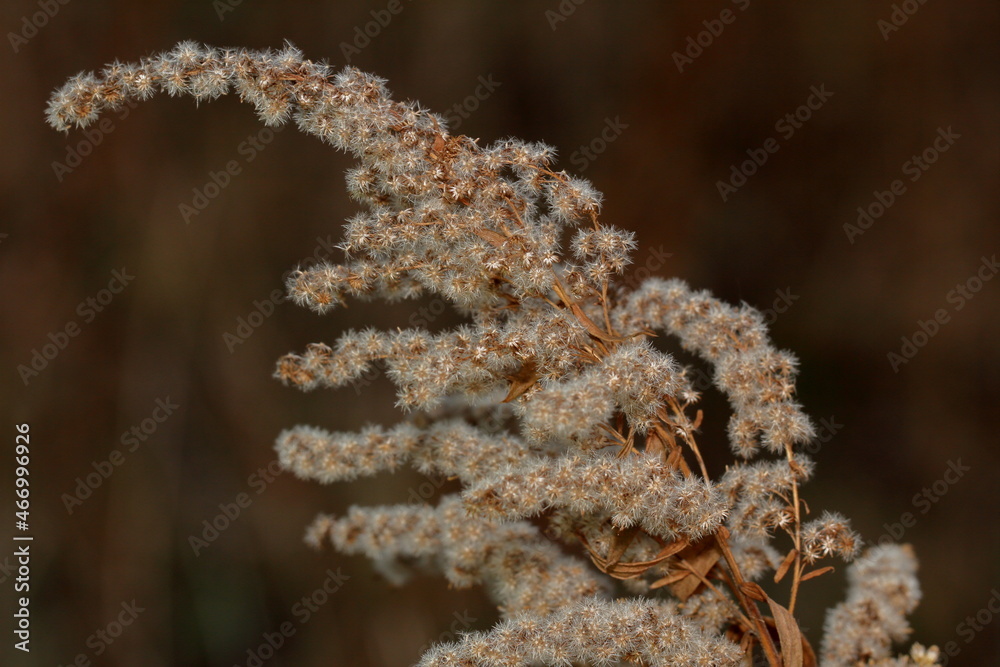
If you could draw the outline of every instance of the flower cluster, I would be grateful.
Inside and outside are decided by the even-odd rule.
[[[492,631],[468,633],[459,643],[442,645],[430,650],[420,663],[420,667],[449,667],[459,665],[488,665],[500,667],[528,667],[539,664],[552,665],[581,664],[610,665],[626,660],[631,664],[666,665],[737,665],[740,653],[737,646],[720,637],[713,637],[698,630],[677,613],[675,606],[668,602],[640,599],[611,602],[599,598],[571,602],[556,612],[540,618],[527,614],[519,614],[502,622]]]
[[[890,658],[889,653],[893,642],[906,640],[911,631],[905,616],[916,608],[922,594],[916,576],[916,560],[909,546],[889,545],[872,549],[849,568],[848,575],[849,588],[847,600],[828,611],[825,623],[825,637],[822,648],[824,663],[832,665],[849,665],[867,663],[894,667],[908,665],[935,665],[938,657],[937,649],[924,650],[918,643],[909,656]]]
[[[336,75],[289,45],[277,52],[211,48],[184,42],[169,52],[72,78],[50,100],[47,119],[57,129],[88,125],[102,112],[160,91],[207,101],[233,90],[270,126],[288,122],[359,159],[347,175],[347,191],[364,208],[344,226],[342,264],[325,263],[293,272],[287,284],[291,300],[324,314],[351,299],[396,301],[430,295],[449,302],[466,323],[449,330],[346,331],[334,344],[312,344],[279,360],[275,375],[301,390],[341,387],[380,365],[398,388],[398,405],[408,416],[395,427],[371,426],[358,433],[335,433],[304,425],[282,432],[276,446],[282,465],[302,478],[328,483],[412,467],[423,474],[458,479],[462,491],[443,496],[436,505],[352,508],[343,516],[321,515],[307,531],[307,542],[369,556],[390,581],[403,583],[414,565],[437,570],[454,586],[484,586],[502,612],[500,625],[430,649],[421,665],[737,665],[761,656],[773,667],[817,664],[793,614],[803,583],[832,569],[815,565],[830,555],[852,560],[861,541],[841,516],[827,512],[811,522],[799,487],[813,475],[813,463],[799,451],[814,434],[795,397],[796,359],[770,345],[762,315],[748,306],[732,307],[677,280],[650,279],[631,291],[616,283],[636,249],[634,235],[600,222],[602,196],[586,181],[554,169],[553,148],[512,138],[487,145],[449,133],[444,120],[412,103],[393,102],[382,80],[349,67]],[[906,617],[918,600],[914,558],[908,549],[887,548],[872,554],[851,570],[849,597],[829,614],[821,653],[824,665],[935,663],[936,651],[915,647],[908,658],[890,658],[891,643],[907,637]],[[659,335],[670,336],[712,368],[715,387],[729,399],[728,445],[736,457],[718,479],[712,479],[701,450],[693,371],[656,345]],[[776,584],[791,581],[786,603],[760,585],[770,576]]]

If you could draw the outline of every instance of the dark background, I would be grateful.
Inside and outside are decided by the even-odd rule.
[[[28,657],[11,649],[12,576],[3,572],[3,664],[68,665],[82,652],[100,665],[239,665],[287,620],[296,629],[266,665],[411,665],[422,646],[456,628],[488,629],[496,615],[479,591],[450,591],[442,580],[423,577],[397,590],[380,579],[364,559],[311,551],[301,537],[316,512],[342,512],[351,504],[402,503],[422,479],[410,473],[325,488],[282,475],[263,486],[250,476],[273,460],[272,442],[281,429],[301,422],[342,430],[397,420],[391,386],[381,377],[364,389],[302,394],[270,378],[276,357],[354,326],[403,327],[422,303],[393,306],[354,304],[323,318],[284,302],[232,353],[223,338],[281,283],[282,273],[310,256],[356,209],[343,190],[348,158],[288,128],[248,163],[238,146],[261,129],[250,109],[231,96],[196,108],[191,99],[156,98],[119,119],[69,174],[56,167],[87,135],[54,133],[42,120],[49,92],[74,73],[168,49],[180,39],[261,48],[292,41],[310,57],[343,66],[343,48],[386,2],[242,3],[223,13],[210,2],[94,2],[71,0],[15,50],[9,33],[21,33],[38,3],[4,3],[0,78],[2,201],[0,249],[0,397],[8,452],[17,422],[31,424],[33,651]],[[998,251],[997,7],[991,2],[928,2],[885,40],[876,22],[890,19],[892,3],[729,3],[584,2],[552,28],[549,2],[409,2],[350,63],[387,78],[394,94],[443,113],[475,92],[481,75],[501,83],[458,128],[487,142],[512,135],[557,146],[564,169],[580,172],[572,153],[598,137],[609,119],[627,126],[582,173],[607,195],[602,220],[638,232],[637,267],[645,267],[653,249],[672,255],[658,273],[767,310],[783,290],[795,298],[772,326],[774,341],[801,357],[800,397],[810,414],[838,425],[818,453],[818,476],[804,491],[812,509],[842,510],[869,541],[910,511],[916,519],[901,538],[916,547],[926,596],[912,619],[917,640],[961,649],[951,664],[998,664],[1000,618],[971,636],[959,623],[983,609],[1000,585],[997,407],[1000,280],[991,280],[958,312],[946,296]],[[157,399],[166,398],[180,406],[70,515],[61,498],[120,445],[120,434],[150,417]],[[842,597],[842,566],[836,573],[805,585],[801,622],[818,645],[824,609]],[[243,171],[187,225],[178,207],[233,158]],[[781,148],[724,203],[715,184],[772,136]],[[71,321],[82,329],[27,387],[16,370]],[[951,319],[896,373],[886,358],[941,307]],[[907,191],[852,244],[843,228],[898,178]],[[253,502],[197,557],[188,540],[242,492]],[[728,7],[737,18],[680,73],[672,56]],[[136,279],[88,324],[75,309],[123,267]],[[901,168],[949,126],[961,137],[914,183]],[[134,599],[143,612],[101,655],[87,639]],[[834,93],[791,138],[776,132],[775,123],[807,101],[812,85]],[[292,607],[338,570],[351,578],[305,623]],[[725,407],[709,396],[702,448],[716,452],[716,469],[730,457],[722,441]],[[958,461],[971,468],[934,503],[913,500]],[[13,511],[11,455],[2,456],[3,506]],[[0,541],[12,534],[13,516],[4,513]]]

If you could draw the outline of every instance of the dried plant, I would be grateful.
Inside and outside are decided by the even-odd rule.
[[[326,483],[393,471],[406,464],[427,475],[460,479],[462,492],[444,496],[436,506],[353,507],[342,517],[320,516],[308,530],[307,542],[367,555],[393,580],[402,580],[413,565],[436,568],[455,586],[483,585],[499,607],[503,620],[489,632],[472,632],[427,651],[420,665],[737,665],[764,658],[769,665],[934,665],[938,652],[915,645],[908,656],[890,657],[891,645],[910,633],[905,617],[919,600],[915,558],[908,546],[875,548],[849,569],[849,598],[829,612],[819,661],[794,620],[805,582],[833,569],[820,563],[830,556],[852,561],[862,544],[845,519],[830,512],[811,520],[799,488],[813,475],[813,462],[801,452],[815,431],[795,400],[796,359],[770,345],[762,315],[749,306],[730,306],[677,280],[650,279],[632,291],[616,283],[636,246],[632,233],[600,222],[601,196],[588,182],[553,169],[554,149],[509,138],[485,147],[467,136],[451,136],[443,119],[411,103],[393,102],[381,80],[352,68],[333,74],[292,47],[262,52],[181,43],[168,53],[74,77],[52,96],[47,119],[57,129],[88,125],[102,112],[161,91],[207,101],[234,89],[270,127],[292,119],[300,129],[358,157],[360,165],[347,172],[348,192],[366,208],[345,224],[342,265],[324,264],[295,272],[288,284],[290,299],[323,314],[352,298],[394,301],[432,294],[446,299],[467,322],[451,330],[346,331],[333,346],[315,343],[278,361],[276,377],[303,390],[348,385],[379,364],[398,387],[398,406],[411,416],[399,425],[338,434],[303,425],[281,433],[276,445],[282,464],[300,477]],[[727,433],[734,460],[717,479],[710,479],[697,434],[702,418],[691,369],[652,344],[663,333],[714,368],[713,382],[732,406]]]

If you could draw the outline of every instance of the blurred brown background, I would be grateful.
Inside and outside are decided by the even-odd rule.
[[[337,239],[342,221],[356,210],[343,191],[348,158],[289,128],[259,151],[242,144],[261,130],[251,110],[231,97],[197,107],[190,99],[158,98],[137,107],[87,146],[87,134],[57,134],[42,122],[48,93],[70,75],[169,48],[180,39],[261,48],[291,40],[310,57],[344,65],[344,49],[388,2],[50,2],[5,2],[0,77],[3,148],[0,232],[2,415],[6,442],[13,443],[16,422],[32,426],[32,650],[28,657],[11,649],[12,574],[2,570],[3,665],[69,665],[81,654],[99,665],[248,665],[286,621],[294,632],[264,665],[411,665],[422,646],[456,629],[488,628],[496,615],[479,591],[449,591],[441,579],[423,578],[394,590],[362,559],[312,551],[301,542],[304,527],[318,511],[342,512],[351,504],[403,502],[422,480],[410,473],[327,487],[283,477],[250,477],[273,460],[272,442],[281,429],[302,422],[340,430],[395,419],[392,387],[382,378],[363,390],[301,394],[270,379],[276,357],[354,326],[402,327],[422,304],[355,305],[322,318],[284,302],[238,346],[223,339],[281,284],[282,273]],[[917,547],[926,597],[913,618],[917,640],[960,648],[950,665],[1000,664],[1000,618],[970,634],[963,620],[983,610],[1000,584],[997,400],[1000,279],[989,280],[960,311],[947,295],[998,252],[997,5],[989,2],[925,3],[884,40],[893,3],[634,2],[405,2],[350,63],[387,78],[395,95],[444,113],[459,103],[469,112],[458,130],[487,142],[511,135],[556,145],[564,168],[587,176],[607,196],[603,220],[639,233],[638,267],[656,264],[652,251],[672,254],[658,274],[679,276],[730,301],[785,310],[774,314],[773,339],[801,358],[800,396],[809,413],[832,424],[806,495],[812,508],[841,510],[872,541],[909,511],[916,520],[901,537]],[[842,597],[842,567],[805,587],[802,623],[818,643],[823,609]],[[853,244],[843,228],[897,178],[907,189]],[[951,318],[897,373],[886,358],[940,308]],[[230,159],[239,161],[241,173],[187,224],[179,211]],[[780,148],[724,202],[716,184],[773,136]],[[26,386],[17,370],[71,322],[81,330]],[[196,556],[189,539],[243,493],[252,503]],[[116,449],[125,459],[70,515],[63,499]],[[960,137],[913,183],[903,165],[949,127]],[[834,93],[791,136],[776,123],[808,101],[812,86]],[[179,406],[130,452],[121,435],[153,416],[157,398]],[[322,587],[329,568],[350,578],[304,622],[301,601]],[[723,449],[724,405],[709,396],[703,448]],[[98,313],[77,305],[98,297],[122,266],[134,279]],[[0,457],[5,514],[0,539],[12,545],[11,455]],[[707,28],[724,29],[680,73],[674,55]],[[133,599],[142,610],[110,645],[97,637]],[[940,481],[957,461],[970,469],[952,485]],[[500,84],[472,103],[481,78]],[[935,503],[913,497],[938,482]],[[577,150],[590,144],[601,152],[592,161]]]

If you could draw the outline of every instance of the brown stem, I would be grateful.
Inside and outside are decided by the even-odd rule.
[[[700,580],[704,585],[717,594],[722,601],[732,604],[732,601],[728,598],[713,584],[685,559],[679,558],[679,563],[694,576]],[[749,629],[752,624],[745,614],[739,612],[740,622]],[[728,578],[725,580],[728,582]]]
[[[771,667],[782,667],[782,663],[766,625],[755,603],[746,597],[742,587],[745,581],[742,577],[728,544],[729,531],[724,526],[720,526],[715,535],[716,540],[720,547],[732,574],[734,582],[733,590],[739,600],[741,605],[750,615],[753,621],[757,634]]]
[[[801,515],[797,480],[793,480],[792,488],[795,517],[795,529],[794,542],[796,553],[792,584],[788,609],[790,613],[794,613],[799,588],[801,581],[801,576],[804,569],[804,565],[801,558]],[[786,453],[790,466],[794,463],[793,453],[790,444],[786,448]],[[794,467],[792,472],[795,472]]]
[[[605,324],[610,335],[613,336],[617,336],[610,319],[610,315],[608,305],[608,285],[606,281],[602,283],[601,297],[600,295]]]
[[[704,479],[707,483],[710,480],[705,463],[698,447],[692,435],[685,429],[683,440],[691,449],[695,456]],[[665,408],[661,407],[657,413],[661,421],[667,425],[673,424],[667,416]],[[670,404],[676,415],[683,415],[682,411],[676,401],[673,397],[667,397]],[[671,432],[670,437],[673,442],[673,436]]]

